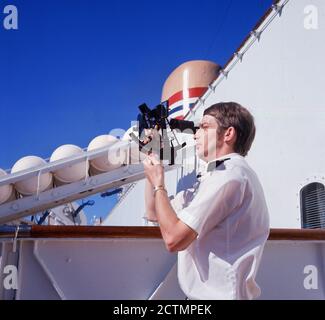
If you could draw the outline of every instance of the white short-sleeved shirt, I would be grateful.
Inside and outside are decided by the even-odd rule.
[[[189,299],[254,299],[260,295],[260,289],[254,280],[260,261],[264,245],[269,235],[269,215],[262,187],[257,176],[242,156],[236,153],[231,153],[215,160],[230,158],[215,169],[204,173],[199,181],[190,189],[179,192],[171,202],[172,206],[177,214],[178,218],[198,233],[198,237],[184,250],[178,252],[178,278],[180,286]]]

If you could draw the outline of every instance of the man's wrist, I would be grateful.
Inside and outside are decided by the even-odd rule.
[[[154,186],[153,191],[154,197],[159,190],[163,191],[167,193],[167,191],[164,185],[162,184],[160,185]]]

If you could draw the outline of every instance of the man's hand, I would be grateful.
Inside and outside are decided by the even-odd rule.
[[[158,156],[152,153],[151,154],[147,156],[145,160],[143,162],[146,177],[151,184],[151,185],[155,187],[155,186],[164,185],[164,169],[159,160]]]
[[[158,128],[151,128],[147,129],[144,129],[144,138],[142,142],[145,144],[147,144],[153,141],[157,142],[156,143],[160,142],[160,135],[158,130],[156,129]]]
[[[160,155],[160,149],[164,147],[164,143],[161,141],[161,137],[158,129],[155,127],[156,128],[144,129],[144,138],[142,141],[142,143],[146,146],[146,150],[144,153],[148,154],[153,153],[159,155]]]

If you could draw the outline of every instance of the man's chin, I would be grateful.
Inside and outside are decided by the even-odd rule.
[[[197,149],[196,150],[196,154],[199,159],[203,161],[207,162],[207,160],[205,156],[204,157],[204,153]]]

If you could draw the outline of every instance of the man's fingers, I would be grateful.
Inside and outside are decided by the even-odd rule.
[[[144,165],[148,166],[153,165],[159,165],[161,164],[159,156],[153,153],[151,153],[148,155],[147,156],[144,161],[143,160]]]
[[[157,165],[161,164],[160,161],[159,157],[155,154],[151,153],[149,156],[149,158],[153,165]]]
[[[148,167],[149,166],[149,162],[147,158],[143,161],[143,163],[144,167]]]
[[[153,164],[152,160],[148,157],[146,157],[144,161],[143,162],[143,163],[145,167],[149,167],[150,165],[154,165]]]

